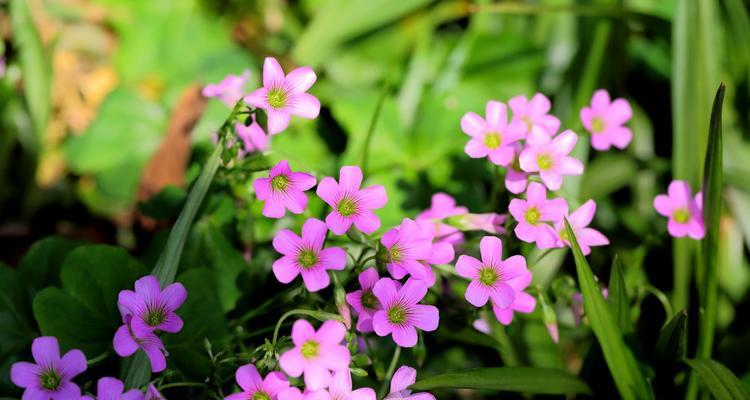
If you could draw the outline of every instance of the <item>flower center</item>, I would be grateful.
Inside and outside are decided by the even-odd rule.
[[[363,307],[370,310],[376,310],[379,306],[379,302],[377,298],[372,291],[367,291],[362,294],[361,299],[361,303]]]
[[[403,306],[399,305],[395,305],[389,309],[387,313],[387,317],[389,321],[393,324],[400,325],[406,322],[407,316],[407,310]]]
[[[538,208],[534,207],[529,207],[526,211],[524,216],[527,223],[532,224],[530,225],[535,225],[539,222],[540,214]]]
[[[543,153],[544,154],[539,154],[537,157],[537,163],[540,170],[547,170],[551,168],[553,164],[553,161],[549,154]]]
[[[343,198],[337,205],[337,210],[342,216],[346,217],[350,217],[356,213],[356,204],[352,199],[348,198]]]
[[[268,91],[267,98],[268,102],[271,107],[276,109],[283,108],[286,103],[286,94],[280,89],[272,89]]]
[[[273,177],[271,181],[271,185],[274,190],[277,191],[284,191],[287,187],[289,183],[289,179],[284,175],[276,175],[278,176]]]
[[[301,250],[298,256],[298,263],[305,269],[309,268],[317,264],[318,260],[316,253],[311,250],[305,249]]]
[[[256,392],[256,394],[255,392],[250,400],[269,400],[271,399],[269,395],[264,392],[260,391]]]
[[[684,224],[688,222],[691,216],[690,212],[686,209],[684,208],[680,208],[673,211],[673,218],[677,223]]]
[[[487,133],[484,137],[484,144],[489,148],[493,150],[498,148],[502,143],[502,139],[499,133],[495,132],[489,132],[491,133]]]
[[[402,253],[401,249],[397,246],[393,246],[389,251],[389,254],[392,262],[400,262],[402,257]]]
[[[311,359],[317,356],[319,352],[319,343],[313,340],[307,340],[301,347],[301,353],[303,357],[307,359]]]
[[[599,133],[603,131],[604,131],[605,127],[604,122],[601,117],[593,117],[591,123],[591,129],[593,133]]]
[[[559,235],[561,240],[564,241],[569,242],[570,238],[569,237],[566,229],[564,228],[560,230]]]
[[[532,130],[534,124],[533,123],[530,117],[526,116],[521,119],[526,125],[529,132]]]
[[[164,310],[158,309],[151,310],[150,308],[147,313],[145,321],[148,325],[153,327],[162,324],[166,319],[166,314]]]
[[[493,269],[485,266],[480,271],[479,280],[483,285],[488,286],[492,286],[499,280],[499,276],[497,272]]]
[[[46,390],[50,391],[54,391],[60,386],[61,382],[61,378],[59,374],[52,370],[46,370],[40,377],[41,387]]]

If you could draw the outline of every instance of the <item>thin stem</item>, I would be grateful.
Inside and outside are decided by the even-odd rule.
[[[387,96],[388,92],[388,86],[384,85],[374,113],[369,126],[368,130],[366,134],[365,139],[363,146],[361,159],[361,163],[363,175],[367,175],[368,159],[370,145],[374,131],[377,125],[384,101]]]
[[[591,4],[547,4],[543,5],[515,2],[501,3],[478,5],[472,5],[467,9],[471,13],[495,13],[516,14],[531,15],[551,13],[571,13],[580,16],[596,17],[619,18],[642,18],[665,19],[665,17],[657,14],[648,13],[621,6],[611,6]]]
[[[159,392],[165,389],[167,389],[177,387],[205,387],[205,384],[200,382],[175,382],[173,383],[165,384],[158,387]]]
[[[401,347],[397,345],[385,376],[379,392],[379,398],[383,398],[387,394],[388,384],[393,376],[396,366],[400,358],[401,352]]]
[[[670,320],[674,314],[669,300],[667,296],[661,291],[653,286],[649,285],[645,285],[643,289],[647,292],[655,296],[659,301],[662,305],[666,314],[666,321]]]
[[[107,358],[110,354],[109,350],[105,351],[99,355],[87,361],[88,366],[92,366],[102,361]]]

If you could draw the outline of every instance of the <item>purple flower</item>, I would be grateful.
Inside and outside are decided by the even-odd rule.
[[[273,240],[273,248],[284,256],[274,262],[272,267],[274,274],[279,281],[285,284],[289,283],[299,275],[301,275],[306,288],[313,293],[330,285],[330,278],[326,270],[343,270],[346,264],[346,253],[342,248],[338,247],[323,248],[327,231],[326,226],[322,221],[311,217],[303,225],[301,238],[291,231],[287,229],[278,232]]]
[[[318,391],[305,396],[305,400],[377,400],[374,390],[370,388],[361,388],[356,390],[352,390],[352,384],[351,375],[348,369],[334,372],[330,385],[327,390]]]
[[[154,385],[152,382],[148,387],[145,395],[145,399],[143,400],[166,400],[166,399],[158,390]]]
[[[346,334],[346,328],[338,321],[330,320],[323,323],[317,332],[310,323],[305,320],[301,319],[295,322],[292,329],[292,341],[295,347],[283,353],[279,360],[281,368],[288,376],[298,377],[304,374],[304,381],[307,389],[312,391],[326,388],[331,380],[331,371],[348,370],[350,361],[350,354],[347,348],[341,344]]]
[[[597,150],[604,151],[609,150],[612,145],[619,149],[625,149],[634,137],[630,129],[624,126],[632,117],[632,110],[627,100],[620,98],[610,101],[610,95],[606,90],[600,89],[595,92],[591,100],[590,107],[584,107],[580,112],[580,119],[584,126],[591,134],[591,143],[593,148]]]
[[[588,227],[594,217],[596,210],[596,204],[593,200],[589,200],[574,211],[567,217],[570,225],[584,255],[588,255],[591,251],[590,247],[608,245],[609,243],[608,239],[599,231]],[[564,221],[560,221],[555,224],[555,230],[558,235],[558,242],[557,247],[561,247],[565,245],[570,245],[566,231]]]
[[[507,308],[513,303],[516,295],[514,288],[507,282],[520,276],[527,270],[524,257],[519,255],[513,256],[505,260],[502,259],[502,241],[496,237],[485,236],[480,241],[481,261],[473,257],[466,255],[460,256],[456,264],[456,270],[459,275],[471,280],[465,294],[467,301],[473,305],[479,307],[484,306],[490,298],[499,308]]]
[[[555,191],[560,189],[564,175],[581,175],[583,171],[583,164],[578,160],[567,155],[573,150],[577,141],[577,136],[572,130],[567,130],[553,138],[540,130],[532,130],[527,139],[527,145],[519,157],[520,166],[524,172],[538,172],[542,181],[548,189]]]
[[[202,91],[202,96],[217,98],[230,107],[234,107],[237,102],[245,95],[244,87],[250,75],[249,71],[245,70],[242,75],[227,75],[219,84],[209,84],[204,87]]]
[[[23,399],[39,400],[44,399],[63,400],[80,398],[80,388],[70,380],[87,369],[87,363],[84,353],[77,349],[70,350],[61,357],[58,342],[55,337],[45,336],[34,339],[31,348],[35,363],[25,362],[17,362],[12,365],[10,373],[11,382],[24,389]]]
[[[266,111],[268,118],[268,130],[271,135],[277,134],[286,129],[289,124],[291,115],[295,115],[304,118],[313,119],[318,116],[320,109],[320,103],[317,98],[305,92],[315,83],[317,78],[315,72],[310,67],[302,67],[295,69],[286,75],[275,58],[267,57],[264,62],[263,71],[263,87],[256,90],[244,98],[245,102],[256,108],[260,108]]]
[[[664,216],[668,217],[668,232],[674,237],[681,237],[688,236],[694,239],[702,239],[705,234],[705,227],[702,216],[702,193],[698,192],[694,198],[691,194],[691,190],[689,185],[686,181],[676,180],[669,184],[667,195],[658,195],[654,200],[653,204],[658,213]]]
[[[115,333],[113,341],[113,346],[117,354],[122,357],[128,357],[134,354],[139,348],[143,350],[147,356],[151,364],[152,372],[162,372],[166,367],[166,351],[163,342],[155,333],[151,332],[141,337],[136,337],[132,330],[132,323],[133,316],[128,314],[123,317],[124,325],[120,326]]]
[[[317,195],[334,209],[326,218],[326,224],[332,232],[338,235],[344,234],[353,224],[361,231],[367,234],[375,232],[380,226],[380,220],[371,210],[384,207],[387,202],[387,197],[384,187],[379,185],[371,186],[360,190],[362,179],[362,170],[356,166],[345,166],[341,168],[338,183],[331,177],[326,177],[320,181],[317,190]]]
[[[354,309],[358,315],[358,319],[356,329],[361,332],[373,332],[372,321],[372,317],[376,311],[380,309],[380,304],[377,298],[374,294],[372,290],[375,284],[380,279],[376,269],[371,267],[362,272],[358,278],[361,288],[362,289],[346,294],[346,300]]]
[[[277,400],[279,393],[289,387],[289,383],[282,373],[278,372],[270,372],[264,379],[259,373],[255,366],[251,364],[247,364],[237,369],[235,373],[235,378],[237,383],[243,391],[239,393],[235,393],[225,397],[225,400]]]
[[[124,386],[123,382],[115,378],[109,377],[103,377],[98,380],[97,387],[97,393],[96,400],[144,400],[144,394],[140,391],[136,389],[132,389],[124,393]],[[80,400],[94,400],[94,398],[89,396],[82,396]]]
[[[294,214],[301,214],[306,208],[308,199],[305,192],[315,186],[316,180],[312,175],[301,172],[292,172],[286,160],[282,160],[269,170],[269,176],[265,178],[258,178],[254,180],[253,185],[259,200],[265,201],[263,211],[263,215],[270,218],[280,218],[284,216],[287,209]]]
[[[381,239],[381,242],[387,251],[387,266],[389,270],[398,269],[405,271],[416,279],[425,279],[424,265],[418,260],[424,260],[431,256],[432,252],[431,238],[427,237],[422,230],[417,222],[407,218],[405,218],[400,225],[386,232]],[[397,273],[397,280],[404,275]]]
[[[445,242],[453,244],[459,244],[464,242],[464,234],[457,228],[442,222],[441,221],[447,218],[460,215],[467,214],[469,210],[465,207],[457,206],[454,198],[447,194],[443,193],[437,193],[432,196],[430,208],[419,214],[416,218],[417,221],[424,221],[426,220],[434,222],[436,231],[435,234],[437,242]]]
[[[519,122],[508,123],[507,109],[505,104],[494,100],[488,102],[486,106],[486,120],[473,112],[466,113],[461,120],[461,130],[472,138],[466,145],[465,150],[466,154],[473,158],[479,158],[488,157],[492,163],[499,165],[506,166],[512,161],[514,150],[512,144],[518,140],[523,139],[525,126]]]
[[[383,308],[377,311],[373,317],[373,328],[378,336],[386,336],[391,334],[395,343],[402,347],[414,347],[417,342],[417,336],[416,327],[425,331],[433,331],[437,329],[439,322],[439,312],[435,306],[418,304],[427,293],[428,287],[421,281],[410,279],[399,289],[395,281],[389,278],[382,278],[375,284],[373,291]]]
[[[401,366],[395,373],[391,381],[390,388],[390,392],[384,400],[436,400],[432,394],[426,392],[414,393],[408,388],[416,382],[416,369],[406,366]]]
[[[238,137],[242,142],[241,157],[247,154],[257,152],[263,152],[269,148],[269,137],[255,120],[254,114],[252,118],[253,122],[248,126],[246,126],[242,123],[235,124],[235,131]]]
[[[551,135],[554,135],[558,130],[560,126],[560,120],[556,117],[549,114],[551,108],[551,104],[548,98],[541,93],[536,93],[529,101],[525,96],[521,95],[511,98],[508,103],[513,113],[512,121],[518,121],[523,123],[524,131],[524,135],[530,133],[534,127],[542,128]]]
[[[568,205],[564,198],[558,198],[547,200],[547,192],[545,188],[541,183],[533,182],[529,184],[526,194],[526,200],[515,198],[510,201],[509,208],[510,214],[518,221],[518,225],[515,227],[514,232],[519,239],[529,243],[536,242],[538,247],[543,248],[549,248],[554,247],[555,237],[554,232],[546,222],[552,222],[559,221],[568,211]]]
[[[524,147],[516,142],[514,145],[515,152],[513,160],[506,168],[506,171],[504,183],[507,189],[514,194],[519,194],[525,192],[528,182],[528,174],[521,169],[520,164],[519,157]]]
[[[536,299],[532,296],[524,291],[530,284],[532,279],[532,275],[530,271],[526,270],[519,276],[506,282],[514,290],[515,294],[514,300],[508,307],[502,308],[494,303],[492,309],[497,320],[504,325],[509,325],[512,321],[514,316],[514,312],[527,313],[531,313],[534,309],[536,305]]]
[[[403,234],[403,224],[386,233],[381,241],[386,246],[388,258],[387,269],[393,278],[400,279],[409,274],[414,279],[420,280],[429,287],[434,285],[436,278],[431,266],[435,264],[446,264],[451,262],[455,256],[453,244],[443,241],[436,241],[436,225],[424,220],[414,221],[406,219],[408,225],[407,230],[412,230],[412,234]],[[420,255],[415,255],[416,251],[409,251],[414,259],[409,266],[404,266],[404,261],[410,257],[405,257],[399,262],[394,262],[393,256],[403,252],[404,243],[410,241],[405,237],[410,235],[413,239],[411,243],[413,248],[419,240],[427,243],[427,251]],[[385,242],[390,242],[393,238],[385,237],[395,230],[399,240],[390,246]]]
[[[180,307],[187,297],[187,292],[182,284],[178,283],[169,284],[162,292],[158,279],[151,274],[138,279],[135,283],[135,292],[128,290],[122,290],[118,297],[118,306],[123,317],[129,314],[133,316],[130,326],[135,336],[139,338],[143,338],[157,331],[163,331],[173,333],[179,332],[182,328],[184,321],[174,312]]]

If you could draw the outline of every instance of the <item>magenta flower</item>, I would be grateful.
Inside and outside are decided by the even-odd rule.
[[[237,102],[245,95],[244,87],[250,75],[249,71],[245,70],[242,75],[227,75],[219,84],[208,84],[203,88],[202,93],[203,97],[217,98],[230,107],[234,107]]]
[[[351,375],[348,369],[334,372],[330,385],[327,390],[318,391],[305,396],[305,400],[377,400],[376,395],[374,390],[370,388],[363,388],[352,390],[352,384]]]
[[[534,127],[542,128],[550,135],[554,135],[558,130],[560,126],[560,120],[556,117],[549,114],[551,108],[551,104],[548,98],[540,93],[536,93],[530,100],[521,95],[511,98],[508,103],[512,111],[513,115],[512,121],[518,121],[523,123],[524,135],[530,133]]]
[[[278,400],[301,400],[305,399],[303,393],[296,387],[290,387],[278,393]]]
[[[609,150],[612,145],[619,149],[625,149],[631,141],[633,137],[631,130],[624,125],[632,118],[632,110],[627,100],[620,98],[610,101],[610,95],[606,90],[600,89],[595,92],[591,100],[590,107],[584,107],[580,112],[580,117],[584,126],[591,134],[591,144],[594,149],[602,151]]]
[[[311,323],[301,319],[295,322],[292,329],[292,341],[295,347],[283,353],[279,360],[281,368],[288,376],[298,377],[304,374],[304,380],[307,390],[315,391],[326,388],[331,382],[331,371],[348,370],[350,361],[350,354],[347,348],[341,344],[346,334],[346,329],[342,323],[332,320],[324,322],[316,333]]]
[[[411,257],[401,257],[400,255],[403,251],[404,243],[408,241],[403,233],[403,223],[386,234],[396,231],[395,235],[400,236],[398,242],[390,246],[386,245],[386,254],[388,258],[387,268],[392,277],[400,280],[408,274],[414,279],[420,280],[429,287],[434,285],[436,278],[431,265],[451,263],[455,256],[453,245],[445,241],[436,240],[436,225],[424,220],[414,221],[409,220],[407,230],[413,230],[410,235],[415,239],[410,242],[414,245],[418,242],[426,242],[428,250],[419,256],[414,256],[415,251],[408,251],[415,257],[409,267],[405,266],[403,261]],[[383,239],[390,243],[392,238],[388,238],[384,235]],[[394,255],[399,258],[400,262],[394,262]]]
[[[498,237],[484,236],[480,243],[481,261],[473,257],[466,255],[460,256],[456,264],[456,270],[458,275],[471,280],[465,294],[467,301],[473,305],[479,307],[484,306],[490,298],[493,303],[502,308],[507,308],[513,303],[516,295],[514,288],[509,285],[509,281],[520,276],[527,270],[524,256],[516,255],[504,260],[502,258],[502,242]]]
[[[255,116],[252,116],[253,121],[250,126],[246,126],[242,123],[235,124],[235,131],[237,136],[242,142],[240,157],[244,156],[246,154],[266,151],[269,147],[269,137],[255,120]]]
[[[416,279],[425,279],[424,265],[418,260],[424,260],[430,257],[432,253],[432,238],[426,236],[418,223],[405,217],[400,225],[386,232],[380,240],[386,250],[387,258],[387,266],[389,270],[394,269],[400,269],[405,271]]]
[[[505,186],[510,193],[517,194],[523,193],[526,190],[528,182],[528,174],[521,169],[520,164],[519,157],[524,147],[518,143],[514,143],[514,156],[513,160],[506,168],[506,172],[504,182]]]
[[[591,251],[590,247],[608,245],[609,243],[608,239],[599,231],[588,227],[594,217],[596,210],[596,204],[594,200],[589,200],[574,211],[567,217],[572,229],[584,255],[588,255]],[[561,247],[564,245],[570,245],[566,231],[564,221],[558,221],[555,225],[555,230],[558,236],[558,242],[557,247]]]
[[[457,228],[441,221],[447,218],[468,213],[468,208],[461,206],[456,206],[456,202],[454,198],[445,193],[437,193],[432,196],[430,208],[419,214],[416,218],[417,221],[433,221],[435,225],[435,242],[445,242],[453,244],[461,244],[464,240],[464,234]]]
[[[289,387],[289,383],[282,373],[278,372],[271,372],[263,379],[253,364],[246,364],[236,370],[235,375],[236,382],[242,390],[242,392],[232,394],[225,397],[225,400],[276,400],[279,393]]]
[[[416,382],[416,369],[406,366],[401,366],[395,373],[391,381],[390,388],[390,392],[384,400],[436,400],[432,394],[426,392],[414,393],[408,388]]]
[[[499,322],[504,325],[509,325],[512,321],[514,316],[514,312],[527,313],[531,313],[534,309],[536,305],[536,299],[532,296],[524,291],[530,284],[532,279],[532,275],[530,271],[526,270],[519,276],[508,281],[508,285],[514,290],[515,294],[514,300],[508,307],[502,308],[495,304],[492,307],[494,315]]]
[[[362,179],[362,170],[356,166],[345,166],[341,168],[338,183],[331,177],[327,177],[321,180],[317,188],[317,195],[334,209],[326,218],[326,223],[330,230],[337,235],[342,235],[354,224],[362,233],[370,234],[376,231],[380,226],[380,220],[371,210],[384,207],[387,202],[387,197],[384,187],[379,185],[371,186],[360,190]]]
[[[681,237],[688,236],[694,239],[702,239],[705,234],[705,227],[702,216],[702,193],[699,192],[693,197],[688,183],[681,180],[675,180],[670,183],[667,196],[662,194],[655,197],[653,204],[657,212],[662,215],[668,217],[668,231],[672,237]]]
[[[17,362],[12,365],[10,373],[11,380],[15,385],[25,389],[22,399],[51,399],[55,400],[76,399],[80,398],[80,388],[71,380],[87,369],[87,363],[85,355],[78,349],[70,350],[61,357],[58,342],[55,337],[46,336],[35,338],[31,345],[32,355],[35,363],[25,362]]]
[[[268,118],[268,130],[271,135],[277,134],[286,129],[289,124],[291,115],[295,115],[307,119],[313,119],[318,116],[320,109],[320,103],[317,98],[306,92],[315,82],[317,78],[315,73],[310,67],[302,67],[295,69],[286,75],[275,58],[267,57],[264,62],[263,71],[263,87],[256,90],[243,99],[252,106],[266,111]]]
[[[465,113],[461,120],[461,130],[472,138],[466,145],[465,150],[466,154],[473,158],[489,157],[490,161],[497,165],[507,166],[512,160],[514,152],[512,144],[518,140],[523,139],[525,127],[521,122],[511,122],[509,125],[506,104],[492,100],[486,104],[486,120],[473,112]]]
[[[506,215],[502,214],[492,213],[474,214],[470,213],[460,217],[460,225],[466,230],[476,230],[494,234],[500,234],[505,233],[504,224],[506,220]]]
[[[389,278],[382,278],[375,284],[373,291],[383,308],[377,311],[373,317],[373,328],[378,336],[386,336],[391,334],[395,343],[402,347],[414,347],[417,342],[417,335],[416,328],[426,331],[433,331],[437,329],[439,322],[439,312],[435,306],[418,304],[426,295],[428,288],[422,281],[410,279],[399,289],[395,281]]]
[[[135,292],[128,290],[122,290],[118,297],[118,306],[123,317],[129,314],[133,316],[130,326],[136,338],[143,338],[156,331],[163,331],[173,333],[179,332],[182,328],[184,321],[174,312],[180,307],[187,297],[187,293],[183,285],[179,283],[170,284],[162,292],[159,282],[155,276],[149,275],[138,279],[135,283]]]
[[[354,309],[358,315],[358,319],[356,329],[361,332],[373,332],[372,322],[372,318],[375,312],[381,308],[380,303],[373,293],[372,289],[379,278],[377,270],[371,267],[362,272],[358,278],[361,288],[362,289],[346,294],[346,300]]]
[[[103,377],[98,380],[97,387],[97,393],[96,400],[144,400],[144,394],[137,389],[132,389],[124,393],[124,386],[123,382],[115,378],[107,377]],[[90,396],[82,396],[80,400],[94,400],[94,398]]]
[[[271,218],[280,218],[284,216],[287,210],[295,214],[301,214],[306,209],[308,198],[304,192],[312,188],[316,184],[316,180],[312,175],[301,172],[292,172],[286,160],[282,160],[269,170],[269,176],[264,178],[258,178],[254,180],[253,185],[259,200],[265,201],[264,207],[262,212],[264,216]]]
[[[166,400],[166,399],[158,390],[154,385],[153,383],[150,383],[147,389],[144,400]]]
[[[325,223],[315,218],[310,218],[303,225],[301,238],[291,231],[287,229],[278,232],[273,240],[273,248],[284,256],[274,262],[272,268],[275,276],[281,283],[288,284],[300,274],[306,287],[312,293],[330,285],[330,278],[326,270],[343,270],[346,264],[346,253],[342,248],[338,247],[323,248],[327,231]]]
[[[526,194],[526,200],[515,198],[510,201],[509,208],[510,214],[518,221],[518,225],[515,227],[514,232],[519,239],[529,243],[536,242],[540,248],[550,248],[555,246],[555,237],[554,232],[546,222],[555,222],[561,220],[563,216],[567,214],[568,208],[567,202],[562,198],[558,198],[547,200],[547,192],[545,188],[541,183],[533,182],[529,184]]]
[[[553,138],[539,130],[533,130],[527,138],[527,146],[519,156],[520,167],[526,172],[538,172],[542,181],[548,189],[555,191],[560,189],[564,175],[581,175],[583,171],[583,164],[578,160],[567,155],[573,150],[577,141],[577,136],[572,130],[567,130]]]
[[[151,332],[141,337],[136,337],[132,330],[132,324],[133,316],[128,314],[123,317],[124,325],[120,326],[115,333],[113,340],[113,346],[117,354],[122,357],[128,357],[134,354],[139,348],[143,350],[150,361],[152,372],[160,372],[166,369],[166,351],[163,342],[155,333]]]

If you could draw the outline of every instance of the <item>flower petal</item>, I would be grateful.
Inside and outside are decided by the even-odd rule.
[[[243,390],[247,391],[256,390],[262,386],[263,380],[258,371],[256,367],[252,364],[247,364],[238,368],[235,373],[235,378],[237,383]]]
[[[35,338],[32,344],[32,354],[37,365],[44,366],[56,366],[60,360],[59,345],[56,337],[46,336]]]
[[[315,73],[310,67],[300,67],[291,71],[285,78],[285,87],[293,94],[302,93],[308,90],[315,83],[317,78]]]
[[[406,366],[401,366],[394,374],[390,386],[390,392],[395,393],[400,392],[407,389],[416,382],[417,371],[413,368]]]
[[[312,267],[314,268],[303,269],[300,273],[302,277],[304,283],[307,289],[311,292],[315,292],[327,287],[330,283],[330,278],[327,272],[324,268],[318,267]]]
[[[67,352],[62,358],[60,362],[60,372],[64,380],[70,380],[82,373],[87,369],[88,364],[84,353],[80,350],[74,349]]]
[[[296,255],[302,243],[302,239],[290,230],[286,229],[277,232],[273,240],[272,244],[275,250],[280,253],[284,255]]]
[[[322,249],[326,236],[327,230],[326,224],[321,220],[314,218],[309,218],[304,222],[302,229],[302,241],[308,246],[313,249]]]
[[[39,385],[39,376],[43,371],[41,367],[33,363],[27,362],[17,362],[12,365],[10,373],[10,378],[13,384],[22,388],[27,388],[34,387]]]
[[[502,261],[502,248],[503,250],[502,242],[499,238],[492,236],[484,236],[480,242],[480,250],[482,258],[482,263],[497,266],[501,265]]]
[[[267,88],[273,87],[280,84],[284,81],[285,77],[284,72],[280,65],[276,59],[272,57],[266,57],[264,61],[263,70],[263,86]]]
[[[485,129],[485,122],[480,116],[473,112],[469,112],[464,114],[460,122],[462,131],[468,135],[474,137],[480,137],[484,135]]]
[[[287,108],[290,113],[297,116],[308,119],[313,119],[317,118],[320,112],[321,105],[319,100],[314,96],[308,93],[301,93],[293,96],[289,101],[287,105]]]
[[[277,280],[282,283],[287,284],[291,282],[296,278],[299,273],[300,269],[295,258],[291,256],[284,256],[274,262],[272,266],[272,270]]]

